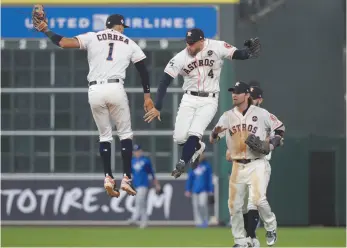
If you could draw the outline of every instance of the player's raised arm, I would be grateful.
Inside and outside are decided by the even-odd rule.
[[[150,123],[153,120],[158,117],[159,121],[160,119],[160,110],[162,109],[163,101],[167,91],[167,89],[173,79],[169,74],[165,73],[164,73],[163,77],[159,84],[157,91],[156,98],[155,107],[150,110],[150,111],[146,113],[144,117],[146,122]]]
[[[162,109],[163,101],[164,98],[168,87],[174,78],[176,78],[180,72],[183,66],[181,62],[181,59],[179,55],[176,55],[175,57],[171,59],[164,70],[164,74],[158,87],[155,106],[159,111]]]
[[[67,38],[55,33],[52,31],[48,29],[47,18],[43,6],[38,4],[39,5],[34,5],[32,13],[32,19],[34,28],[38,31],[43,33],[56,45],[63,48],[80,48],[80,44],[78,39],[76,38]]]
[[[225,42],[221,41],[220,40],[220,45],[221,45],[219,50],[221,54],[222,57],[231,60],[233,59],[238,60],[244,60],[253,58],[257,58],[259,56],[261,47],[260,42],[258,38],[252,38],[244,42],[244,44],[245,48],[241,49],[237,49],[237,48]]]
[[[131,44],[132,50],[131,61],[133,62],[136,68],[140,75],[142,87],[143,87],[144,97],[144,108],[145,112],[147,112],[153,108],[154,104],[150,96],[150,87],[148,70],[147,69],[145,63],[146,56],[143,51],[135,42],[131,41],[130,46]]]
[[[253,58],[257,58],[259,56],[261,47],[259,38],[252,38],[250,39],[245,41],[244,44],[245,48],[243,49],[239,49],[234,52],[232,59],[241,60],[249,59]]]
[[[170,60],[166,67],[164,71],[164,74],[159,84],[157,91],[156,98],[155,107],[144,116],[146,122],[150,122],[157,117],[160,118],[160,109],[161,111],[163,105],[163,101],[167,91],[167,89],[174,78],[176,78],[178,75],[183,66],[180,62],[180,57],[176,55],[173,59]]]

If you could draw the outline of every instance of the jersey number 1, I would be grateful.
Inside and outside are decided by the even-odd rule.
[[[113,60],[112,54],[113,56],[113,51],[114,43],[109,43],[109,49],[108,58],[107,56],[106,60],[111,61]]]

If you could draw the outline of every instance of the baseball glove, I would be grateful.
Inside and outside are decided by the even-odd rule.
[[[215,201],[214,195],[209,195],[208,198],[208,204],[212,205],[216,202]]]
[[[156,187],[156,194],[158,195],[162,195],[164,193],[162,187],[158,187],[157,189]]]
[[[154,104],[151,98],[146,98],[144,102],[144,108],[145,112],[147,112],[153,108],[154,106]]]
[[[244,47],[245,45],[249,50],[250,59],[251,58],[257,58],[259,56],[261,48],[261,46],[259,38],[252,38],[248,40],[247,39],[244,43]]]
[[[250,134],[247,138],[245,142],[253,151],[263,154],[268,155],[270,151],[270,145],[268,141],[261,141],[259,137],[254,135],[255,134]]]
[[[37,4],[38,5],[34,5],[32,12],[32,20],[34,29],[35,29],[40,32],[44,31],[48,26],[48,20],[47,20],[45,11],[43,5]]]

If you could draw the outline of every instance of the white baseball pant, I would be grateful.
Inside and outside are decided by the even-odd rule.
[[[147,226],[148,217],[147,212],[147,198],[148,188],[146,187],[137,187],[136,189],[137,193],[135,199],[135,210],[132,215],[131,220],[135,222],[136,221],[140,218],[140,226],[144,226],[143,227]]]
[[[243,214],[245,214],[250,210],[257,210],[257,206],[252,202],[252,198],[249,197],[249,188],[246,192],[244,200],[243,210]],[[267,184],[268,184],[270,179],[271,173],[271,167],[269,163],[269,168],[265,171],[270,174],[267,176],[268,180]],[[271,152],[269,155],[265,156],[265,159],[269,162],[269,161],[271,157]]]
[[[209,217],[208,210],[208,193],[206,192],[203,192],[199,193],[194,193],[192,194],[192,198],[193,212],[195,225],[201,225],[208,222]]]
[[[277,229],[277,223],[275,215],[272,211],[266,197],[266,193],[270,175],[271,169],[269,162],[265,159],[258,159],[246,164],[244,164],[233,162],[232,171],[229,181],[229,198],[228,202],[230,214],[232,217],[231,222],[232,228],[232,232],[236,244],[244,245],[247,241],[243,218],[243,209],[245,194],[249,189],[249,200],[257,207],[260,216],[264,222],[264,226],[267,231],[272,231]]]
[[[99,133],[99,142],[110,142],[113,140],[112,133],[112,128],[114,124],[117,130],[117,134],[121,140],[126,139],[132,139],[133,135],[131,126],[131,122],[128,98],[122,83],[108,83],[104,84],[99,84],[93,85],[89,87],[88,96],[88,100],[90,105],[94,120],[97,126]]]
[[[188,94],[184,94],[181,101],[176,118],[174,134],[173,135],[174,141],[179,144],[184,144],[187,140],[189,136],[196,136],[201,138],[208,125],[209,125],[215,115],[217,111],[218,105],[218,97],[203,97],[195,96]]]

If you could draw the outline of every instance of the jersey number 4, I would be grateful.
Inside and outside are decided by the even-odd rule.
[[[209,77],[213,78],[214,77],[213,70],[211,69],[208,74]]]
[[[112,58],[113,53],[114,43],[109,43],[109,49],[108,58],[107,56],[106,60],[111,61],[113,60],[113,56]]]

